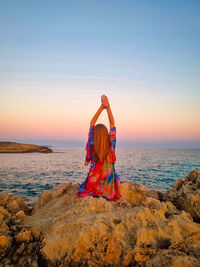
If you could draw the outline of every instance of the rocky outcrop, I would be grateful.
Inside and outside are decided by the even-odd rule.
[[[0,153],[28,153],[35,152],[48,153],[52,153],[53,151],[49,147],[45,146],[41,146],[33,144],[27,144],[12,142],[7,142],[1,141],[0,144]]]
[[[164,194],[164,198],[162,199],[170,201],[179,209],[186,210],[184,211],[189,212],[192,217],[194,221],[200,223],[200,170],[194,170],[189,173],[184,179],[182,178],[177,179],[173,187]]]
[[[0,195],[0,266],[38,266],[39,259],[38,256],[39,247],[40,243],[37,232],[37,227],[33,227],[31,230],[24,226],[24,221],[26,217],[31,215],[32,209],[28,207],[24,201],[24,197],[11,195],[5,192]]]
[[[0,195],[0,219],[2,223],[0,239],[0,247],[1,263],[11,266],[45,266],[136,266],[159,267],[163,265],[168,266],[181,266],[200,267],[200,224],[194,220],[190,213],[182,209],[178,209],[172,202],[167,200],[165,195],[160,194],[156,191],[151,191],[139,184],[125,182],[121,184],[122,198],[116,202],[111,202],[102,197],[96,198],[90,196],[82,198],[76,198],[76,194],[79,184],[63,183],[53,189],[44,191],[31,209],[26,207],[21,199],[17,198],[17,205],[10,205],[14,197],[4,193]],[[199,170],[189,173],[190,180],[198,175]],[[194,191],[195,195],[198,190],[197,187]]]

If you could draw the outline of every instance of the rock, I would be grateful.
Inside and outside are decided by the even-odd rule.
[[[0,206],[1,206],[5,207],[9,199],[10,195],[6,192],[2,192],[0,195]]]
[[[121,185],[121,194],[123,194],[123,202],[124,200],[127,201],[131,206],[135,206],[142,205],[143,204],[146,198],[146,195],[147,189],[143,186],[142,185],[131,182],[124,182],[122,187]]]
[[[33,239],[31,230],[24,227],[23,222],[26,216],[25,212],[30,213],[30,209],[27,207],[23,197],[11,195],[4,192],[0,194],[0,200],[1,204],[0,209],[0,266],[31,266],[31,258],[36,259],[37,257],[36,253],[38,249],[40,236],[38,232],[37,226],[34,232],[38,242],[30,243]],[[33,266],[37,266],[34,262]],[[12,238],[14,235],[14,239]]]
[[[43,206],[51,200],[54,199],[56,201],[57,198],[62,195],[70,189],[72,185],[71,183],[62,183],[55,188],[50,190],[44,190],[35,204],[33,208],[32,213],[33,213],[41,207]]]
[[[164,193],[160,192],[156,190],[149,190],[146,192],[146,196],[151,197],[152,197],[161,201],[163,200]]]
[[[199,266],[199,261],[196,259],[192,257],[187,256],[183,255],[185,256],[181,256],[177,255],[179,256],[174,256],[172,259],[172,267],[188,267],[192,266],[199,267],[200,265]]]
[[[174,243],[170,245],[168,250],[165,250],[159,251],[157,255],[151,259],[147,261],[146,267],[147,266],[153,266],[158,267],[163,265],[177,267],[177,266],[181,267],[185,266],[192,267],[199,267],[200,265],[200,251],[199,247],[200,241],[200,233],[196,233],[198,234],[192,234],[185,240],[181,242],[174,242]]]
[[[0,221],[2,221],[6,223],[8,223],[10,221],[11,215],[3,206],[0,206]]]
[[[27,247],[27,251],[26,251],[28,255],[31,255],[34,249],[34,243],[29,243]]]
[[[18,233],[15,237],[16,241],[19,243],[24,242],[28,242],[32,241],[32,237],[31,232],[30,230],[22,230],[22,231]]]
[[[4,221],[0,221],[0,235],[10,235],[10,230],[8,226]]]
[[[19,255],[24,251],[25,247],[25,243],[23,242],[20,247],[19,247],[15,253],[17,254],[15,255]]]
[[[200,170],[194,170],[189,173],[185,178],[185,179],[180,178],[176,180],[176,181],[172,188],[165,193],[164,196],[163,200],[168,200],[172,202],[178,209],[181,209],[186,211],[189,212],[192,217],[194,221],[200,223]]]
[[[33,211],[34,212],[38,209],[44,205],[49,201],[50,201],[52,197],[52,193],[51,190],[44,190],[42,194],[40,195],[39,199],[34,206]]]
[[[2,263],[6,266],[10,266],[11,260],[8,258],[4,258],[2,261]]]
[[[167,266],[174,266],[180,264],[184,261],[191,266],[196,266],[199,261],[200,249],[198,245],[200,232],[200,225],[196,223],[188,212],[179,209],[171,202],[165,199],[165,201],[160,201],[162,194],[151,192],[141,185],[133,183],[125,182],[121,184],[121,190],[122,198],[116,202],[110,202],[101,197],[97,198],[90,196],[83,198],[76,198],[75,194],[77,191],[79,184],[74,185],[70,183],[62,184],[54,189],[48,190],[41,195],[38,201],[35,205],[31,216],[26,216],[24,223],[25,227],[30,227],[35,240],[41,239],[41,245],[40,252],[44,261],[48,262],[49,266],[70,266],[86,265],[91,266],[161,266],[164,264]],[[178,252],[180,257],[176,258]],[[37,226],[39,230],[37,234]]]
[[[41,227],[37,225],[36,225],[32,227],[31,230],[32,235],[35,240],[38,241],[40,240],[41,232]]]
[[[17,266],[23,267],[30,266],[31,266],[31,258],[29,257],[23,256],[19,258],[17,262]]]
[[[8,250],[10,249],[12,241],[12,237],[11,237],[7,235],[0,235],[0,258],[5,255]]]
[[[47,153],[51,153],[54,151],[47,146],[41,146],[33,144],[26,144],[22,143],[1,141],[0,144],[0,153],[29,153],[36,152]]]
[[[23,210],[21,210],[16,213],[16,217],[23,219],[26,217],[26,216]]]
[[[36,258],[32,260],[30,267],[38,267],[38,258]]]
[[[26,211],[30,210],[29,209],[26,204],[23,197],[21,196],[17,196],[11,195],[9,198],[9,200],[6,206],[6,208],[9,212],[13,214],[16,213],[21,210]]]
[[[20,208],[18,203],[16,199],[15,201],[14,199],[8,203],[6,207],[9,211],[9,212],[14,213],[16,213]]]
[[[176,267],[181,266],[200,267],[200,225],[194,217],[198,212],[195,208],[197,204],[191,207],[192,189],[195,197],[195,201],[199,201],[198,195],[199,175],[196,171],[189,174],[185,179],[179,178],[171,190],[165,193],[154,190],[150,190],[139,184],[128,182],[121,183],[121,190],[122,198],[115,202],[111,202],[102,197],[96,198],[89,196],[77,199],[76,194],[79,184],[63,183],[53,189],[44,191],[35,203],[31,213],[17,196],[11,196],[7,194],[0,195],[0,200],[2,204],[0,208],[0,266],[30,266],[34,267],[41,266],[63,267],[68,266],[115,266],[126,267],[130,266],[159,267],[163,265]],[[185,195],[185,200],[187,204],[180,208],[176,201],[171,202],[179,192]]]
[[[12,216],[15,216],[15,213],[19,212],[20,210],[29,213],[29,212],[31,209],[26,204],[24,200],[24,197],[20,196],[17,196],[9,194],[5,192],[2,192],[0,195],[0,215],[3,211],[2,207],[7,210],[7,212],[11,213]]]
[[[138,247],[140,248],[136,248],[135,252],[135,256],[134,258],[136,262],[140,262],[141,263],[146,261],[152,257],[156,255],[157,251],[156,249],[153,249],[149,247],[142,248]]]
[[[14,225],[16,224],[13,225],[10,225],[10,229],[13,231],[18,231],[23,228],[25,227],[21,224]]]

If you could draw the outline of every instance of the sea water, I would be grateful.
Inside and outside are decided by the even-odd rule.
[[[54,153],[12,153],[0,154],[0,193],[4,191],[17,195],[22,195],[25,199],[26,203],[30,206],[37,200],[39,195],[45,190],[51,189],[57,186],[61,183],[69,182],[73,183],[82,183],[86,178],[89,166],[84,166],[85,154],[84,148],[53,148]],[[153,149],[147,148],[116,148],[116,161],[115,168],[121,182],[130,181],[141,184],[149,189],[155,189],[164,192],[172,187],[176,179],[180,177],[184,178],[189,172],[196,169],[200,169],[200,149],[174,149],[170,148],[166,149],[157,148]]]

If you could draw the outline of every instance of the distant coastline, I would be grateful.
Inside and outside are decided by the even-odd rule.
[[[53,153],[53,150],[47,146],[41,146],[33,144],[27,144],[14,142],[6,141],[0,141],[0,153],[31,153],[35,152],[44,153]]]
[[[200,140],[166,140],[134,140],[126,139],[128,140],[117,139],[117,148],[140,149],[140,148],[155,149],[200,149]],[[76,139],[19,139],[13,138],[11,139],[3,137],[0,137],[0,140],[8,142],[9,141],[20,143],[31,144],[37,144],[40,146],[45,146],[53,148],[83,148],[84,150],[87,140],[87,138],[75,140]]]

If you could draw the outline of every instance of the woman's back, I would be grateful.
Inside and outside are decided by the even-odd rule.
[[[90,166],[88,174],[86,179],[79,187],[77,194],[78,197],[83,197],[87,195],[91,195],[96,196],[100,195],[111,201],[115,201],[122,197],[119,190],[120,181],[115,169],[116,155],[115,157],[116,135],[116,127],[111,128],[109,132],[109,139],[110,149],[105,160],[95,162],[94,157],[94,125],[92,125],[89,130],[88,141],[85,148],[86,152],[85,165],[87,165],[90,161]]]
[[[102,162],[106,162],[115,163],[116,161],[115,151],[116,141],[116,127],[111,128],[108,134],[108,138],[109,148],[106,158],[106,160],[98,161],[95,160],[95,142],[94,137],[95,127],[99,126],[98,125],[94,126],[93,124],[89,129],[88,139],[85,150],[86,152],[85,165],[89,165],[87,164],[91,161],[93,163],[98,164],[102,164]]]

